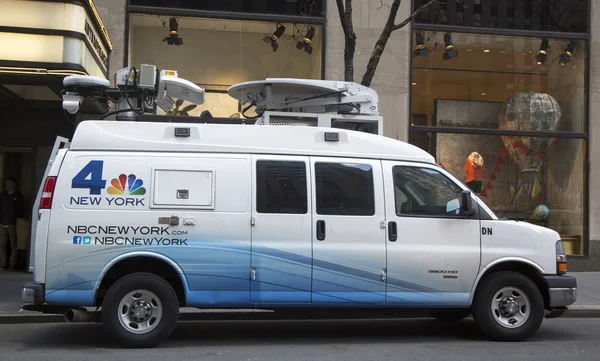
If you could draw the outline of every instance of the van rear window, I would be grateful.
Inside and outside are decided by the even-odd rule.
[[[316,193],[316,206],[317,214],[324,215],[369,216],[373,216],[375,212],[373,170],[370,164],[329,163],[315,163]]]

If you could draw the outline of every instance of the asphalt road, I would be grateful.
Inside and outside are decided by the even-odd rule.
[[[125,350],[116,347],[105,335],[100,324],[36,324],[0,325],[0,361],[41,361],[45,360],[76,361],[136,360],[151,361],[215,360],[224,361],[308,360],[313,361],[341,360],[346,361],[365,360],[474,361],[496,360],[509,361],[541,360],[545,361],[600,360],[600,319],[564,319],[546,320],[537,334],[527,341],[519,343],[505,343],[493,342],[480,335],[470,319],[454,325],[443,325],[434,320],[413,320],[343,321],[231,321],[217,322],[207,321],[181,322],[172,337],[157,349]]]

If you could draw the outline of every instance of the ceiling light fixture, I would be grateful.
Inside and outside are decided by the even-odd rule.
[[[427,58],[430,52],[428,48],[426,47],[424,38],[423,33],[419,32],[416,32],[416,42],[417,46],[413,52],[413,57],[421,56]]]
[[[444,36],[445,48],[446,49],[444,53],[443,54],[443,59],[446,60],[450,60],[450,59],[458,57],[458,53],[453,44],[450,33],[446,33]]]
[[[274,53],[278,50],[278,42],[281,37],[284,33],[286,28],[283,25],[279,25],[273,34],[265,36],[262,40],[266,43],[270,43],[270,44]]]
[[[537,55],[536,56],[536,61],[538,65],[542,65],[546,61],[548,49],[549,47],[549,43],[548,39],[542,39],[542,44],[541,42],[540,48]]]
[[[296,47],[298,50],[302,50],[302,49],[309,54],[312,54],[313,48],[311,45],[313,37],[314,37],[316,31],[314,27],[310,26],[309,26],[308,30],[304,38],[301,40],[297,42]]]
[[[176,18],[172,17],[169,21],[169,35],[162,40],[164,42],[166,41],[168,45],[173,45],[178,46],[183,45],[183,40],[180,36],[179,38],[178,27],[178,23]]]

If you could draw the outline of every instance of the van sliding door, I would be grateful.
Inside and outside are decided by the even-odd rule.
[[[312,302],[332,304],[367,303],[381,303],[385,302],[386,270],[386,255],[385,230],[382,226],[385,215],[381,161],[365,160],[311,157],[313,217],[313,231],[312,235],[313,253]]]

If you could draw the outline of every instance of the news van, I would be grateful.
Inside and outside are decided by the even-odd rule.
[[[23,286],[24,309],[65,314],[67,321],[101,321],[109,334],[125,346],[152,347],[167,339],[177,325],[180,307],[220,309],[311,310],[425,310],[442,321],[459,321],[471,315],[479,329],[494,340],[522,341],[536,332],[544,318],[559,317],[576,299],[577,280],[566,275],[566,255],[559,233],[530,223],[499,219],[481,199],[420,148],[394,139],[345,129],[292,126],[257,126],[111,121],[85,121],[79,124],[69,145],[57,151],[45,177],[36,222],[33,281]]]

